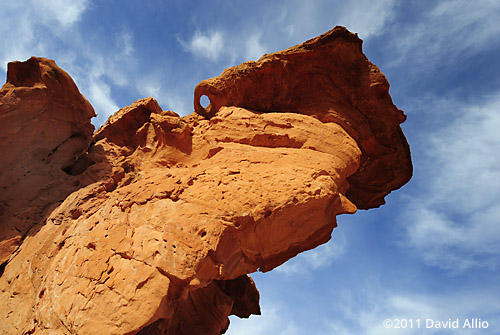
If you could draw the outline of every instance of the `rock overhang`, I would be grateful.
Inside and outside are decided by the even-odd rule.
[[[289,112],[309,115],[327,123],[338,123],[355,139],[363,153],[359,170],[348,178],[352,188],[348,192],[350,198],[358,208],[367,209],[380,206],[385,203],[384,198],[387,194],[407,183],[412,175],[412,166],[409,146],[399,125],[406,120],[406,115],[394,105],[389,93],[389,83],[378,67],[370,62],[362,52],[362,40],[344,27],[338,26],[324,34],[288,49],[263,56],[257,61],[250,61],[225,70],[220,76],[202,81],[196,86],[194,94],[194,111],[210,119],[223,106],[237,106],[260,112]],[[210,104],[205,108],[201,106],[200,99],[204,94],[210,99]]]
[[[2,242],[6,241],[4,271],[0,279],[1,313],[10,320],[1,330],[8,334],[23,331],[38,332],[49,329],[82,333],[92,332],[158,334],[168,331],[173,334],[219,333],[228,327],[228,314],[244,317],[259,313],[258,292],[247,273],[270,270],[302,251],[310,249],[329,240],[336,223],[336,215],[379,206],[388,193],[404,184],[412,176],[409,149],[399,124],[406,118],[391,102],[386,77],[362,55],[361,40],[341,26],[297,46],[227,70],[218,77],[201,82],[195,89],[195,113],[182,118],[170,111],[162,111],[154,98],[142,99],[116,113],[92,135],[90,120],[94,113],[69,76],[50,60],[35,58],[9,66],[8,82],[1,90],[0,118],[19,125],[27,115],[42,115],[64,120],[62,128],[52,130],[47,152],[23,153],[16,173],[4,176],[2,186],[9,191],[9,197],[1,199],[2,231],[14,232],[15,237],[2,233]],[[205,305],[218,300],[209,313],[193,317],[198,305]],[[35,132],[29,143],[47,144],[45,133]],[[206,110],[196,104],[204,93],[212,103]],[[29,198],[14,200],[13,194],[28,194]],[[29,176],[34,167],[41,171],[35,179]],[[12,152],[15,147],[1,146],[2,153]],[[22,206],[33,209],[20,216]],[[110,304],[117,308],[102,310]],[[16,146],[22,151],[27,143]],[[68,170],[68,158],[74,159]]]

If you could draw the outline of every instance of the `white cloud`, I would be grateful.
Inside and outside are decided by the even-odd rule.
[[[454,271],[461,271],[471,267],[496,267],[500,264],[498,258],[500,251],[500,227],[498,219],[500,215],[500,158],[498,151],[500,140],[498,133],[500,126],[500,115],[498,111],[500,104],[500,93],[481,105],[469,106],[453,109],[454,120],[434,134],[427,134],[427,141],[418,144],[422,150],[426,150],[426,156],[415,162],[416,167],[430,172],[417,173],[417,178],[421,177],[422,194],[409,198],[407,207],[401,217],[401,225],[405,227],[406,237],[403,247],[410,247],[427,264]]]
[[[75,48],[81,53],[75,56],[74,51],[60,53],[59,58],[65,63],[59,62],[59,65],[67,71],[74,79],[83,95],[86,97],[93,106],[97,114],[97,118],[92,122],[98,127],[104,123],[108,117],[118,110],[119,107],[112,97],[112,93],[111,89],[112,85],[123,87],[129,83],[128,73],[123,69],[128,68],[129,63],[127,58],[124,56],[127,49],[122,49],[122,52],[113,53],[112,55],[99,53],[95,49],[76,44]]]
[[[223,51],[224,44],[224,40],[221,32],[219,31],[210,32],[205,34],[197,30],[194,34],[189,43],[181,42],[182,45],[190,52],[196,56],[203,58],[207,58],[212,61],[216,61],[220,56]]]
[[[262,56],[267,51],[261,42],[262,30],[253,30],[252,32],[244,31],[237,32],[233,31],[227,31],[223,32],[220,30],[204,33],[197,30],[188,42],[178,39],[179,43],[183,46],[185,50],[193,54],[195,57],[207,59],[211,61],[218,61],[225,62],[229,65],[233,65],[234,62],[243,62],[251,59],[256,60]]]
[[[331,265],[336,260],[343,256],[345,252],[347,243],[344,235],[339,233],[334,232],[333,237],[329,242],[311,250],[301,253],[294,258],[291,259],[284,264],[275,269],[276,272],[280,272],[286,275],[308,275],[312,269],[313,270]]]

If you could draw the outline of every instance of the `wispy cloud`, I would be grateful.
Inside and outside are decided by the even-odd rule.
[[[252,59],[256,60],[266,53],[280,50],[325,32],[337,25],[344,25],[352,31],[358,33],[364,38],[380,33],[388,19],[394,14],[395,0],[372,1],[368,0],[360,0],[343,3],[341,7],[337,2],[322,0],[305,1],[292,0],[284,4],[269,4],[246,14],[246,20],[237,26],[232,25],[228,27],[220,24],[206,29],[197,29],[192,36],[178,38],[179,43],[189,52],[199,58],[204,58],[214,62],[222,62],[229,66]],[[244,22],[259,23],[251,27]]]
[[[396,4],[396,0],[369,1],[371,0],[362,0],[358,1],[349,2],[350,5],[341,7],[338,19],[338,24],[346,26],[350,30],[359,34],[361,38],[365,39],[382,32],[387,21],[393,17],[394,13],[394,8]]]
[[[401,223],[405,226],[406,238],[403,247],[409,246],[427,264],[454,271],[462,271],[471,267],[496,267],[500,264],[497,256],[500,251],[500,227],[497,222],[500,215],[500,158],[498,151],[500,140],[498,133],[500,126],[500,115],[497,110],[500,103],[500,93],[477,105],[464,105],[453,109],[454,118],[449,125],[432,134],[426,133],[418,147],[427,153],[414,164],[423,171],[418,173],[423,194],[414,196],[408,199],[408,205],[401,217]]]
[[[262,44],[261,39],[262,35],[262,31],[256,31],[248,37],[247,36],[246,43],[246,59],[249,60],[258,60],[262,55],[266,53],[266,49]]]
[[[372,274],[346,287],[332,287],[330,291],[322,293],[329,296],[330,300],[315,299],[314,309],[323,311],[319,314],[294,317],[298,302],[290,299],[271,301],[268,295],[262,297],[262,316],[251,316],[249,320],[232,317],[228,335],[261,334],[309,334],[326,335],[335,334],[348,335],[352,334],[373,335],[422,335],[448,334],[442,329],[426,328],[426,320],[443,321],[459,319],[461,323],[466,319],[479,318],[488,322],[490,329],[454,329],[450,334],[494,334],[495,326],[500,320],[500,303],[491,298],[499,294],[498,289],[491,288],[482,288],[472,291],[455,291],[444,293],[414,292],[412,286],[402,290],[386,287]],[[394,321],[398,319],[413,320],[413,326],[399,327],[385,327],[384,322],[387,318]],[[304,299],[306,300],[311,293],[303,290]],[[289,296],[297,297],[297,292]]]
[[[340,258],[345,253],[347,242],[345,236],[342,234],[334,232],[334,236],[329,242],[309,251],[303,252],[279,267],[275,269],[276,272],[283,273],[286,275],[308,275],[312,269],[313,270],[331,265],[335,260]]]
[[[112,97],[111,85],[122,87],[130,83],[130,70],[133,66],[134,40],[131,31],[124,29],[108,38],[112,41],[105,48],[95,45],[88,40],[86,36],[85,28],[79,25],[82,15],[90,8],[90,1],[82,0],[68,2],[60,0],[37,1],[33,0],[13,1],[2,2],[2,10],[0,14],[0,33],[3,37],[0,41],[0,61],[4,67],[7,62],[15,60],[26,60],[33,55],[54,58],[59,65],[70,74],[77,83],[80,90],[89,100],[94,107],[98,115],[98,125],[105,121],[108,116],[118,109],[117,104]]]
[[[97,119],[97,124],[103,124],[109,116],[112,113],[118,110],[119,108],[114,101],[110,97],[110,87],[99,79],[95,80],[92,80],[88,86],[88,91],[89,95],[88,98],[92,103],[95,110],[100,111],[105,111],[107,112],[98,114]]]
[[[162,77],[157,73],[141,77],[136,80],[136,88],[142,96],[155,98],[158,102],[162,109],[175,111],[177,113],[182,116],[188,115],[193,112],[192,97],[192,91],[187,89],[184,87],[169,87],[165,85]]]
[[[495,291],[457,292],[450,294],[419,294],[408,292],[400,292],[396,293],[379,288],[373,287],[357,296],[348,293],[344,293],[343,305],[339,306],[336,321],[334,317],[330,324],[332,334],[353,334],[376,335],[399,334],[406,335],[437,334],[435,329],[427,328],[426,320],[443,321],[460,319],[460,329],[449,333],[455,334],[484,334],[486,329],[463,329],[462,326],[465,319],[480,318],[487,321],[492,328],[499,319],[500,304],[493,302],[491,297],[499,293]],[[385,327],[383,322],[387,319],[394,321],[396,319],[413,320],[413,326],[395,328],[392,322],[393,327]],[[489,335],[492,329],[486,330]],[[439,329],[438,333],[446,333]],[[416,320],[420,320],[419,327]]]
[[[244,61],[259,59],[263,54],[267,52],[266,48],[262,42],[262,30],[258,29],[252,29],[252,31],[227,31],[222,29],[217,31],[203,32],[197,30],[187,43],[179,37],[178,40],[185,50],[189,52],[196,58],[209,60],[213,62],[219,62],[231,66]]]
[[[98,126],[104,123],[107,118],[120,108],[113,98],[112,91],[112,86],[122,87],[127,85],[131,82],[130,73],[125,70],[131,67],[126,54],[132,52],[131,48],[126,45],[122,45],[121,52],[107,53],[100,53],[93,48],[77,44],[71,53],[79,50],[79,55],[74,57],[64,57],[66,52],[61,52],[60,57],[63,62],[59,62],[59,65],[69,72],[77,83],[80,90],[87,98],[93,106],[98,116],[94,122]],[[121,36],[116,43],[121,45]]]
[[[392,0],[371,1],[369,0],[358,0],[340,3],[336,1],[321,0],[303,1],[290,1],[283,5],[277,10],[280,14],[274,14],[279,19],[271,21],[277,23],[272,31],[286,33],[288,39],[297,43],[325,32],[337,25],[342,25],[351,31],[359,34],[364,39],[382,32],[385,24],[393,15],[396,1]],[[273,44],[277,44],[275,39]]]
[[[129,31],[130,30],[122,29],[121,33],[117,34],[118,48],[118,49],[122,51],[118,53],[124,56],[131,56],[134,51],[133,40],[133,34]]]
[[[495,323],[499,321],[500,304],[492,302],[491,296],[499,293],[494,291],[474,292],[457,292],[451,295],[443,294],[418,294],[407,292],[394,293],[377,287],[372,287],[358,295],[354,295],[346,291],[343,291],[342,305],[335,311],[335,315],[329,323],[330,331],[326,331],[320,334],[352,334],[375,335],[399,334],[406,335],[437,334],[435,329],[426,327],[438,321],[454,320],[459,319],[460,329],[453,329],[453,334],[490,334],[492,329],[463,329],[462,326],[465,319],[480,318],[487,321],[490,327],[494,327]],[[407,321],[406,327],[395,328],[395,319],[403,319]],[[383,322],[387,319],[392,321],[392,327],[386,327]],[[441,333],[447,333],[440,329],[436,329]],[[427,319],[433,321],[428,323]]]
[[[279,303],[273,303],[267,300],[261,302],[262,316],[252,316],[248,319],[240,319],[236,317],[230,317],[230,326],[226,334],[229,335],[257,335],[261,334],[286,335],[302,335],[310,332],[304,333],[304,330],[292,320],[284,320],[282,313],[287,306],[284,306]]]
[[[438,64],[442,65],[453,64],[454,60],[475,54],[500,43],[497,37],[500,32],[500,27],[497,23],[500,12],[500,3],[496,1],[482,0],[477,1],[459,0],[449,0],[437,2],[426,2],[414,13],[418,18],[418,23],[401,21],[391,27],[390,37],[387,38],[394,53],[392,63],[397,64],[404,63],[408,64],[409,71],[413,67],[417,66],[418,71],[432,69]]]
[[[15,0],[7,0],[2,2],[2,9],[0,12],[0,31],[2,38],[0,52],[0,61],[4,64],[10,61],[18,59],[26,59],[38,52],[45,51],[48,47],[48,42],[46,37],[51,34],[60,35],[66,33],[69,28],[80,20],[81,16],[86,10],[89,2],[85,0],[73,1],[51,0],[45,1],[27,0],[23,1]]]

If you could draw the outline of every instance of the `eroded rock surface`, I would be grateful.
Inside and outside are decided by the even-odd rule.
[[[4,263],[17,248],[31,228],[53,209],[51,206],[81,187],[79,178],[73,178],[63,170],[71,168],[79,158],[85,155],[90,144],[94,128],[90,121],[95,115],[93,108],[79,92],[72,79],[51,60],[36,58],[32,58],[25,62],[13,62],[8,65],[7,81],[0,91],[0,229],[0,264]]]
[[[0,152],[2,163],[0,206],[0,254],[2,262],[0,291],[0,332],[9,334],[221,334],[228,328],[230,313],[242,317],[260,313],[258,292],[248,273],[271,270],[301,252],[329,241],[338,215],[381,205],[386,194],[406,183],[411,176],[411,164],[408,146],[399,126],[406,116],[391,103],[386,78],[361,52],[361,40],[340,26],[327,33],[296,47],[227,70],[220,76],[200,83],[195,91],[195,113],[182,117],[171,111],[163,111],[153,98],[142,99],[114,114],[95,134],[89,120],[95,113],[66,73],[52,61],[39,58],[10,64],[7,82],[0,92]],[[198,102],[204,93],[212,103],[206,110]],[[25,135],[21,140],[15,136],[21,130]]]
[[[337,27],[327,33],[301,44],[280,52],[265,55],[256,62],[252,61],[227,69],[218,77],[205,80],[196,86],[194,98],[195,111],[203,115],[213,115],[222,106],[237,106],[257,111],[276,112],[293,112],[312,116],[325,123],[336,123],[342,126],[358,144],[363,153],[360,168],[348,178],[350,185],[347,196],[361,209],[369,209],[384,204],[384,198],[390,190],[399,188],[411,178],[412,173],[409,149],[399,124],[405,121],[406,117],[392,102],[389,92],[389,84],[386,78],[377,67],[368,60],[362,52],[362,40],[342,27]],[[208,96],[211,103],[206,109],[201,106],[200,97],[204,95]]]

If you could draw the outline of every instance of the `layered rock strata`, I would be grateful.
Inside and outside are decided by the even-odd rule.
[[[201,82],[195,90],[195,113],[182,117],[171,111],[163,111],[153,98],[142,99],[116,113],[95,133],[90,121],[95,112],[66,73],[50,60],[39,58],[9,64],[7,82],[0,91],[0,155],[2,162],[0,181],[0,333],[14,334],[221,334],[229,327],[228,315],[243,317],[260,313],[258,292],[248,273],[269,271],[303,251],[329,241],[338,215],[381,205],[385,196],[411,178],[411,162],[408,146],[399,126],[406,116],[392,104],[385,76],[362,55],[361,40],[340,26],[327,33],[297,46],[227,70],[218,77]],[[199,103],[201,95],[207,95],[211,103],[206,109]]]

